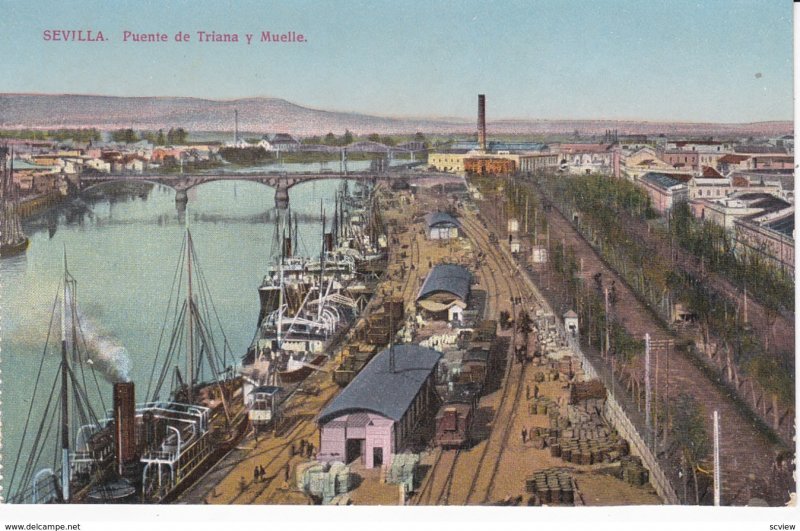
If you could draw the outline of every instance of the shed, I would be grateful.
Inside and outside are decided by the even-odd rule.
[[[366,468],[388,464],[398,449],[402,449],[417,423],[433,403],[438,402],[434,386],[435,369],[442,356],[441,352],[413,344],[393,346],[376,355],[353,380],[320,414],[317,420],[320,426],[320,450],[317,457],[322,461],[344,461],[348,463],[360,458]]]
[[[455,217],[446,212],[434,212],[426,215],[425,220],[427,228],[427,235],[430,240],[444,240],[458,238],[460,224]]]
[[[472,274],[462,266],[450,264],[442,264],[434,267],[428,274],[416,299],[417,305],[435,319],[450,320],[451,316],[466,308],[470,292],[470,287],[472,280]],[[458,311],[450,311],[455,306],[459,307]]]

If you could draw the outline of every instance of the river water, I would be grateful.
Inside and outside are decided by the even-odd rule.
[[[70,272],[78,282],[76,299],[85,325],[110,344],[123,346],[127,353],[127,373],[137,388],[137,401],[144,401],[184,234],[186,221],[176,208],[173,189],[141,183],[137,189],[112,183],[98,189],[97,193],[26,221],[23,225],[31,241],[26,255],[0,261],[0,322],[2,333],[2,442],[4,490],[8,488],[29,410],[31,421],[28,431],[35,431],[56,377],[59,360],[57,323],[50,328],[55,344],[44,357],[38,394],[32,397],[58,286],[63,274],[63,257],[66,250]],[[189,189],[188,216],[196,253],[233,354],[238,361],[254,336],[259,307],[257,290],[271,253],[274,229],[274,190],[260,184],[243,181],[218,181]],[[335,192],[341,181],[322,181],[300,184],[290,189],[290,209],[305,215],[299,220],[300,252],[308,256],[320,252],[321,224],[311,219],[320,212],[321,200],[327,212],[333,212]],[[111,404],[111,385],[101,377],[98,385],[87,375],[88,394],[98,413]],[[53,465],[53,450],[44,453],[37,467]],[[53,446],[57,440],[57,426],[53,426],[47,438]],[[21,463],[28,459],[29,449],[24,448]]]

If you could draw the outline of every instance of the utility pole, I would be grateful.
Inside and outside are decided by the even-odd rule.
[[[714,506],[720,506],[721,490],[720,459],[720,437],[719,414],[717,410],[714,410],[713,414],[714,434],[714,450],[713,454],[714,462],[714,469],[713,473],[714,485]]]
[[[648,332],[645,335],[645,418],[648,442],[649,447],[651,444],[652,437],[651,422],[651,413],[650,409],[651,399],[650,372],[650,336]]]
[[[609,300],[609,296],[608,287],[604,287],[605,314],[605,339],[604,356],[607,357],[609,353],[610,347],[610,325]]]
[[[748,323],[748,319],[747,298],[747,288],[745,284],[744,291],[743,311],[744,323],[746,324]]]

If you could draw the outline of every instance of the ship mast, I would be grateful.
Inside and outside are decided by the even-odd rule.
[[[193,403],[194,369],[194,361],[193,312],[192,271],[192,255],[191,251],[192,245],[191,234],[188,225],[188,212],[186,215],[187,224],[186,233],[187,265],[188,282],[187,287],[187,302],[188,334],[187,365],[187,378],[188,390],[187,399],[188,403]]]
[[[66,250],[64,253],[64,290],[62,300],[61,323],[61,446],[62,450],[61,463],[61,476],[62,498],[63,502],[68,503],[70,499],[70,463],[69,454],[70,450],[69,441],[69,420],[68,397],[68,369],[66,327],[67,293],[68,280]]]

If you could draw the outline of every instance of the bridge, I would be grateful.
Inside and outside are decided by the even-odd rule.
[[[76,181],[79,191],[86,191],[105,183],[116,182],[137,182],[157,184],[173,188],[176,192],[176,203],[179,209],[184,208],[188,200],[187,191],[195,186],[216,181],[248,181],[260,183],[275,189],[275,203],[278,208],[287,208],[289,203],[289,189],[298,184],[311,181],[344,179],[369,182],[405,180],[413,180],[425,176],[425,174],[398,171],[386,172],[369,171],[344,173],[334,172],[306,173],[278,173],[274,172],[228,173],[223,172],[188,174],[133,173],[129,174],[110,174],[101,173],[80,175]]]

